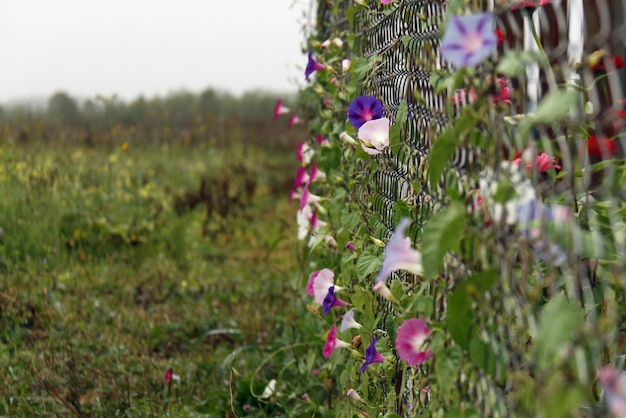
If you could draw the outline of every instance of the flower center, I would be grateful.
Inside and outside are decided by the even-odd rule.
[[[411,346],[415,352],[422,352],[423,350],[425,340],[425,336],[417,335],[418,336],[414,336],[411,340]]]
[[[469,52],[475,52],[480,49],[483,45],[483,40],[480,34],[478,33],[471,33],[473,34],[468,34],[467,37],[465,44],[465,49]]]
[[[372,120],[373,116],[372,110],[368,109],[367,110],[363,110],[361,117],[364,121],[367,121]]]

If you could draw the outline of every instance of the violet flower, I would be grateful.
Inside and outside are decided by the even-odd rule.
[[[410,223],[410,218],[403,218],[392,235],[384,250],[384,258],[381,270],[376,276],[375,283],[383,282],[393,272],[400,269],[409,271],[414,274],[423,275],[422,260],[422,256],[420,252],[412,248],[410,238],[404,236],[404,232]]]
[[[449,19],[444,35],[441,42],[441,50],[443,57],[450,62],[456,67],[460,68],[467,67],[474,67],[490,56],[497,45],[497,36],[495,32],[495,21],[494,16],[490,13],[481,13],[467,16],[454,16]]]
[[[357,322],[354,318],[354,311],[351,309],[344,314],[340,327],[340,332],[344,332],[345,330],[353,328],[358,329],[359,329],[363,326],[361,324]]]
[[[348,118],[350,123],[358,130],[365,122],[375,119],[380,119],[383,115],[383,105],[376,97],[364,95],[366,96],[359,96],[350,103],[348,110]]]
[[[274,111],[274,120],[278,119],[281,114],[286,114],[290,112],[290,109],[282,105],[282,100],[278,99],[275,106]]]
[[[430,330],[422,318],[413,318],[403,322],[397,331],[396,344],[396,348],[401,359],[407,361],[411,367],[422,364],[432,356],[432,351],[426,348],[426,343]]]
[[[389,146],[389,135],[390,121],[386,118],[378,118],[380,119],[371,120],[364,123],[358,130],[358,137],[360,140],[362,149],[367,153],[371,155],[376,155],[382,153],[383,149]]]
[[[337,325],[332,325],[328,333],[325,344],[323,350],[323,355],[327,360],[334,350],[340,348],[348,348],[350,344],[337,338]]]
[[[335,285],[329,287],[327,294],[322,303],[323,311],[323,315],[327,315],[332,307],[343,306],[348,306],[348,303],[340,299],[334,295]]]
[[[385,361],[385,357],[378,353],[375,346],[377,341],[377,337],[372,337],[371,343],[365,350],[365,361],[361,368],[361,372],[365,372],[368,366],[373,363],[381,363]]]
[[[323,64],[318,62],[313,58],[312,51],[308,51],[308,62],[305,71],[305,79],[308,81],[311,74],[316,71],[325,70],[326,66]]]

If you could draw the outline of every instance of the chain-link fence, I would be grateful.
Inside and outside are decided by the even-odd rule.
[[[450,192],[461,197],[471,213],[459,251],[447,253],[442,276],[428,287],[436,306],[431,319],[451,322],[464,315],[463,330],[451,332],[472,362],[458,374],[453,385],[463,400],[477,408],[484,416],[531,416],[537,411],[530,406],[538,404],[548,415],[552,402],[567,403],[556,386],[590,387],[583,399],[600,399],[596,373],[607,364],[622,366],[625,335],[620,328],[624,317],[626,278],[625,200],[623,160],[625,109],[624,91],[626,70],[621,59],[626,49],[625,0],[577,0],[556,2],[468,1],[463,10],[455,1],[400,0],[387,7],[370,0],[368,7],[354,9],[354,1],[319,2],[318,27],[321,39],[346,31],[356,36],[354,55],[374,59],[373,71],[363,80],[359,94],[375,95],[383,103],[385,116],[394,121],[404,102],[407,106],[407,119],[400,122],[403,148],[379,154],[373,182],[362,184],[354,191],[365,212],[378,215],[390,235],[394,227],[399,204],[412,217],[411,239],[417,243],[430,219],[448,204]],[[492,11],[496,17],[499,40],[495,65],[484,65],[468,76],[469,85],[440,90],[437,75],[450,67],[440,54],[440,38],[449,7],[461,10]],[[409,369],[404,403],[395,410],[429,415],[430,411],[428,370]],[[440,179],[429,178],[429,153],[443,133],[464,117],[467,127],[453,130],[455,150]],[[559,332],[563,311],[579,312],[571,307],[582,307],[582,317],[573,321],[579,329],[561,348],[541,347],[542,333]],[[572,229],[549,231],[559,209],[577,225]],[[579,410],[580,415],[601,416],[607,411],[596,405]],[[493,272],[496,281],[484,293],[474,280],[487,280]],[[536,166],[536,155],[550,156],[549,171]],[[406,292],[415,291],[418,278],[403,276]],[[480,242],[481,254],[469,254],[475,241]],[[501,195],[509,189],[518,195],[513,201]],[[477,105],[477,97],[489,98]]]

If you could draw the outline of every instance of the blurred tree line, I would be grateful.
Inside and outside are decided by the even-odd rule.
[[[199,141],[209,141],[217,146],[231,143],[256,144],[272,149],[293,148],[304,133],[297,125],[287,130],[288,115],[284,115],[277,121],[273,119],[273,111],[279,94],[263,91],[251,91],[237,97],[229,93],[207,88],[199,94],[183,91],[172,93],[165,97],[147,98],[140,96],[128,104],[116,97],[96,97],[80,101],[61,91],[54,94],[47,100],[47,106],[21,105],[5,106],[0,109],[0,141],[29,142],[33,141],[60,142],[87,145],[131,143],[140,141],[162,143],[174,141],[190,145]],[[295,95],[280,97],[287,106],[293,107],[296,100]]]

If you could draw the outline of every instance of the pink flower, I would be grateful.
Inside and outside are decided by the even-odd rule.
[[[505,78],[501,77],[497,79],[497,83],[500,89],[498,93],[491,96],[494,103],[500,103],[500,102],[504,103],[511,104],[511,92],[508,86],[508,82]]]
[[[469,89],[469,91],[465,88],[458,88],[452,98],[452,105],[455,106],[458,104],[467,103],[471,103],[476,100],[477,96],[475,90],[472,88]]]
[[[309,289],[313,288],[312,289],[313,295],[317,304],[323,305],[325,299],[328,294],[330,287],[334,287],[334,291],[339,291],[342,289],[340,287],[334,285],[334,272],[329,269],[325,268],[316,272],[317,274],[313,273],[310,277],[309,283],[311,283],[307,285],[307,293],[311,294]]]
[[[317,167],[316,163],[311,164],[311,170],[309,176],[309,182],[314,182],[315,180],[322,179],[326,177],[325,173],[321,172]]]
[[[557,158],[548,154],[542,151],[534,160],[526,163],[526,169],[531,171],[534,167],[538,171],[542,173],[546,172],[551,169],[561,169],[561,166],[557,164]],[[524,152],[518,157],[513,160],[511,164],[520,165],[522,162],[522,160],[528,161],[530,158],[526,156],[527,152]]]
[[[315,138],[316,142],[323,147],[326,147],[330,146],[330,142],[328,139],[324,138],[324,136],[320,134],[318,134]]]
[[[347,242],[345,246],[345,249],[347,249],[352,252],[356,252],[357,250],[356,246],[351,242]]]
[[[393,1],[391,0],[380,0],[381,4],[387,5],[391,3]]]
[[[427,339],[429,335],[430,330],[423,319],[412,318],[404,322],[399,328],[397,332],[396,343],[396,348],[401,359],[407,361],[411,367],[422,364],[432,356],[432,351],[425,348]]]
[[[301,210],[307,205],[308,205],[321,201],[321,197],[313,194],[309,192],[309,184],[311,183],[307,183],[304,188],[301,199],[300,200],[300,210]]]
[[[395,302],[395,299],[392,294],[391,291],[384,281],[381,281],[376,283],[373,287],[373,291],[377,293],[382,297],[387,300],[394,302]]]
[[[350,347],[348,343],[337,338],[337,326],[333,324],[328,333],[326,341],[323,350],[323,355],[327,360],[334,350],[338,348],[345,348]]]
[[[164,383],[167,384],[170,382],[171,382],[173,374],[173,370],[172,368],[168,368],[166,371],[164,378]]]
[[[314,150],[305,142],[301,142],[298,146],[296,152],[296,156],[297,160],[301,162],[303,166],[309,165],[314,154]]]
[[[288,123],[287,127],[289,128],[296,124],[299,124],[301,121],[298,117],[297,115],[292,115],[289,120]]]
[[[321,271],[316,271],[312,273],[311,273],[309,277],[309,280],[307,284],[306,291],[309,296],[313,296],[315,295],[314,288],[314,283],[315,279],[320,272]]]
[[[361,141],[361,146],[365,152],[371,155],[376,155],[381,153],[383,149],[389,146],[389,135],[390,121],[386,118],[380,118],[378,119],[370,120],[364,123],[358,130],[358,137]]]
[[[409,271],[414,274],[423,275],[422,260],[422,256],[420,252],[412,248],[410,239],[404,236],[404,232],[411,221],[407,218],[403,218],[392,235],[384,250],[384,258],[382,267],[375,279],[375,283],[383,282],[393,272],[400,269]]]
[[[280,114],[286,114],[290,112],[290,109],[282,105],[282,100],[278,99],[275,106],[274,111],[274,120],[278,119]]]
[[[361,324],[357,322],[354,318],[354,311],[351,309],[344,314],[341,324],[340,328],[340,332],[343,332],[348,329],[354,328],[359,330],[362,326]]]
[[[297,171],[296,175],[294,179],[294,185],[296,189],[302,187],[307,183],[309,182],[310,177],[305,167],[301,166]]]
[[[599,380],[604,390],[604,396],[609,412],[615,417],[622,417],[626,416],[626,373],[623,372],[619,373],[614,367],[603,367],[599,374]]]

